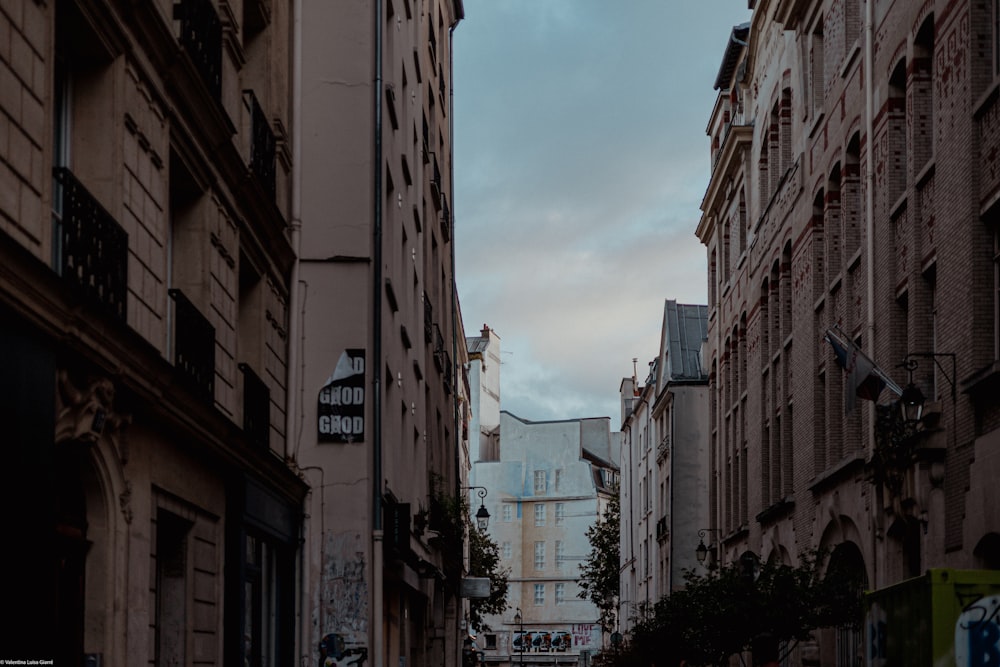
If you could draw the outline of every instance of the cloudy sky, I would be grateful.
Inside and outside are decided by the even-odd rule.
[[[664,299],[706,304],[706,251],[694,235],[709,174],[709,145],[705,130],[716,95],[713,85],[732,26],[750,20],[746,0],[464,0],[466,16],[455,31],[455,186],[454,201],[458,288],[467,335],[473,336],[487,323],[502,338],[501,407],[527,420],[610,416],[613,430],[620,426],[618,390],[622,378],[632,374],[632,358],[638,357],[641,378],[658,351]]]

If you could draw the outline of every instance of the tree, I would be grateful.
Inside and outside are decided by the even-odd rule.
[[[484,616],[505,612],[507,605],[508,582],[509,570],[501,568],[498,545],[487,534],[473,527],[469,529],[469,572],[471,577],[487,577],[490,581],[490,597],[483,599],[471,599],[470,604],[470,622],[473,627],[483,630],[492,629],[484,623]]]
[[[800,565],[796,567],[775,563],[763,564],[758,571],[750,572],[744,563],[733,563],[704,577],[688,571],[684,588],[660,599],[646,618],[640,619],[632,632],[628,653],[621,663],[647,665],[655,658],[657,664],[678,665],[682,659],[693,665],[714,665],[729,664],[729,656],[741,655],[765,638],[774,646],[783,644],[788,648],[807,638],[818,628],[856,626],[863,617],[861,586],[856,573],[846,568],[830,567],[824,575],[820,575],[821,553],[812,551],[802,557]]]
[[[616,627],[617,611],[620,587],[619,573],[620,569],[620,505],[617,492],[611,498],[602,517],[587,530],[587,537],[592,549],[581,568],[579,585],[581,589],[579,597],[595,604],[600,612],[600,623],[603,629],[611,629]]]

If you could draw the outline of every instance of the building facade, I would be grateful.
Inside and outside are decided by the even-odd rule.
[[[697,234],[706,246],[709,263],[709,358],[711,383],[712,522],[720,537],[719,558],[728,563],[747,553],[792,565],[809,549],[820,548],[858,573],[867,590],[880,590],[932,568],[995,569],[1000,565],[1000,516],[995,489],[1000,406],[994,390],[999,347],[996,205],[1000,188],[995,162],[999,36],[993,2],[931,1],[800,0],[752,2],[753,20],[732,30],[715,84],[719,94],[709,122],[712,168]],[[867,394],[860,371],[843,372],[831,339],[850,352],[858,348],[900,387],[913,383],[927,398],[923,420],[905,425],[894,418],[899,396],[889,388]],[[830,629],[797,651],[802,664],[853,665],[866,653],[858,633]]]
[[[487,505],[491,515],[489,536],[499,547],[502,567],[509,570],[508,611],[485,619],[490,629],[481,633],[479,644],[487,664],[577,664],[583,656],[601,649],[603,640],[597,607],[578,597],[580,566],[591,550],[586,532],[602,515],[612,493],[617,493],[618,469],[611,461],[618,456],[616,434],[610,431],[608,418],[531,422],[504,411],[500,412],[499,447],[489,449],[490,457],[473,459],[473,479],[488,490]]]
[[[2,511],[9,530],[0,590],[11,614],[4,631],[4,658],[72,664],[292,664],[296,651],[296,572],[305,484],[287,465],[286,415],[290,274],[295,256],[287,234],[290,221],[291,19],[287,2],[159,0],[130,5],[88,0],[12,1],[0,7],[0,127],[0,404],[6,428]]]
[[[303,646],[321,648],[309,659],[378,665],[456,665],[461,656],[464,609],[458,588],[463,571],[464,523],[451,509],[468,472],[468,399],[458,361],[467,357],[453,276],[452,211],[452,32],[464,16],[461,0],[367,0],[360,2],[301,2],[297,112],[301,131],[295,172],[302,176],[292,194],[298,262],[293,299],[295,349],[293,456],[309,483],[303,579]]]
[[[622,381],[621,478],[621,570],[619,624],[625,633],[642,613],[662,597],[684,585],[684,571],[702,568],[696,557],[699,541],[711,537],[707,482],[709,475],[708,375],[701,360],[707,333],[707,307],[665,300],[659,354],[649,365],[649,374],[641,387],[633,376]]]

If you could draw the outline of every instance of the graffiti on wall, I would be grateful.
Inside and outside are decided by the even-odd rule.
[[[342,636],[338,634],[328,634],[322,640],[319,645],[320,656],[319,667],[361,667],[367,659],[367,647],[354,647],[348,648]]]
[[[320,600],[318,615],[314,622],[319,628],[319,635],[323,637],[320,646],[320,667],[354,665],[360,666],[367,656],[368,608],[369,589],[366,577],[367,567],[360,535],[354,533],[342,534],[327,532],[323,543]]]
[[[600,627],[593,624],[576,624],[565,630],[526,630],[522,632],[513,632],[512,637],[512,652],[542,653],[547,652],[564,652],[568,650],[592,648],[596,646],[594,629]]]
[[[955,626],[955,664],[960,667],[984,667],[1000,664],[1000,595],[992,595],[978,598],[966,605]]]

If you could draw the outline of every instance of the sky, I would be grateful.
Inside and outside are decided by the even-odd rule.
[[[476,336],[485,323],[501,338],[501,408],[532,422],[610,416],[612,431],[620,428],[619,390],[622,378],[631,376],[635,357],[641,382],[658,353],[665,299],[702,304],[707,303],[706,249],[694,235],[710,173],[710,146],[705,131],[717,94],[713,87],[732,27],[751,19],[746,0],[464,0],[465,18],[454,32],[454,192],[456,277],[466,336]]]

